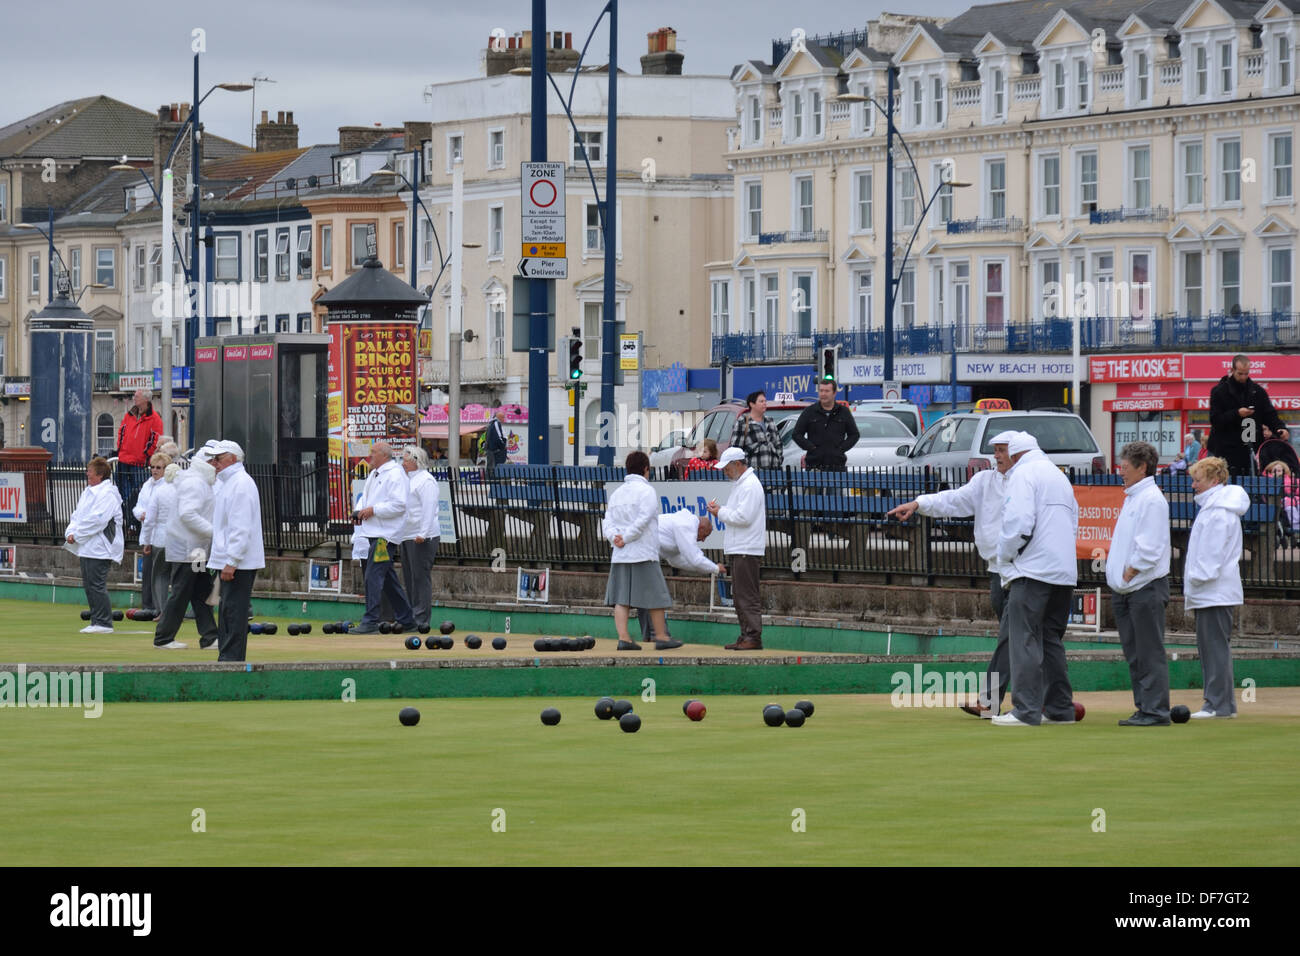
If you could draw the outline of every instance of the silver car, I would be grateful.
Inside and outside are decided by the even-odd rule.
[[[886,412],[866,412],[854,410],[854,420],[860,434],[859,442],[846,453],[847,468],[894,467],[906,461],[906,456],[898,453],[900,444],[911,442],[914,436],[898,418]],[[793,441],[793,433],[797,418],[790,418],[777,425],[783,446],[783,466],[802,469],[806,451]]]
[[[905,465],[917,469],[923,468],[965,470],[967,478],[976,471],[995,466],[991,438],[1004,431],[1025,431],[1036,438],[1042,451],[1058,466],[1082,471],[1105,472],[1105,458],[1095,438],[1079,416],[1068,412],[1042,411],[1006,411],[1002,412],[964,412],[950,413],[931,425],[909,449],[899,448],[899,453],[906,452]]]

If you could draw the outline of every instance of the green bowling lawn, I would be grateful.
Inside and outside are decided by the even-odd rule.
[[[824,696],[804,728],[767,728],[760,718],[764,697],[707,697],[708,717],[696,724],[683,717],[680,697],[644,702],[625,687],[644,725],[634,736],[593,717],[593,699],[503,699],[333,702],[109,703],[98,720],[71,709],[0,709],[0,777],[6,784],[0,820],[0,863],[7,865],[492,865],[925,864],[980,867],[991,865],[1292,865],[1297,860],[1300,765],[1293,759],[1300,700],[1295,690],[1261,689],[1261,704],[1244,706],[1241,719],[1150,729],[1118,728],[1114,721],[1129,712],[1122,693],[1081,694],[1090,714],[1078,725],[1005,730],[949,710],[893,709],[887,696]],[[397,710],[410,703],[423,712],[418,727],[399,726]],[[560,725],[544,728],[537,716],[549,704],[563,711]],[[1175,692],[1175,702],[1197,703],[1194,692]]]

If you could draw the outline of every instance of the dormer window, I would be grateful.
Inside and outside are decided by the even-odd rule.
[[[1195,96],[1202,99],[1208,95],[1208,54],[1205,45],[1199,45],[1195,47],[1194,62],[1195,66],[1194,77]]]
[[[932,77],[932,93],[934,117],[935,126],[942,125],[944,114],[944,84],[942,78],[938,77]]]
[[[1086,110],[1089,102],[1089,71],[1086,59],[1076,60],[1076,78],[1079,110]]]
[[[1006,104],[1006,78],[1004,72],[1000,69],[994,69],[991,76],[992,92],[992,114],[995,119],[1005,118]]]
[[[1291,86],[1291,65],[1292,55],[1290,38],[1284,34],[1275,38],[1275,74],[1277,87],[1284,90]]]
[[[792,97],[792,124],[793,138],[797,140],[803,138],[803,103],[801,94],[795,93]]]
[[[1144,51],[1139,51],[1135,58],[1135,72],[1136,98],[1139,105],[1148,103],[1150,96],[1150,64],[1148,54]]]
[[[810,109],[812,125],[812,133],[813,137],[821,137],[823,130],[823,105],[822,96],[819,91],[814,90],[810,94]]]
[[[751,144],[758,144],[762,138],[762,108],[760,96],[753,96],[748,98],[748,123],[749,139]]]
[[[918,128],[923,125],[923,114],[924,106],[922,81],[919,79],[913,79],[911,85],[911,101],[913,117],[912,127]]]
[[[1063,112],[1066,107],[1066,76],[1064,63],[1059,61],[1053,64],[1053,108],[1055,112]]]

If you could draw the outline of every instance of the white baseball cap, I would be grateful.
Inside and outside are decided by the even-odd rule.
[[[1015,437],[1010,440],[1008,450],[1009,455],[1015,455],[1020,453],[1040,449],[1035,437],[1029,433],[1021,431],[1015,433]]]
[[[1000,433],[992,438],[991,444],[995,445],[1000,444],[1009,444],[1014,440],[1018,433],[1013,430],[1008,430]]]
[[[724,451],[717,462],[714,466],[715,469],[722,470],[726,464],[734,462],[746,462],[746,455],[743,450],[735,446],[731,446]]]
[[[231,440],[223,440],[215,443],[217,449],[216,454],[224,454],[228,453],[234,455],[237,461],[243,461],[245,456],[241,447],[235,442]]]
[[[209,439],[202,447],[195,451],[193,458],[197,460],[209,461],[221,453],[220,442],[215,439]]]

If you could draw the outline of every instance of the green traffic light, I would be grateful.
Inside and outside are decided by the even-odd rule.
[[[583,375],[581,368],[576,368],[571,370],[570,375],[571,379],[577,380]]]

